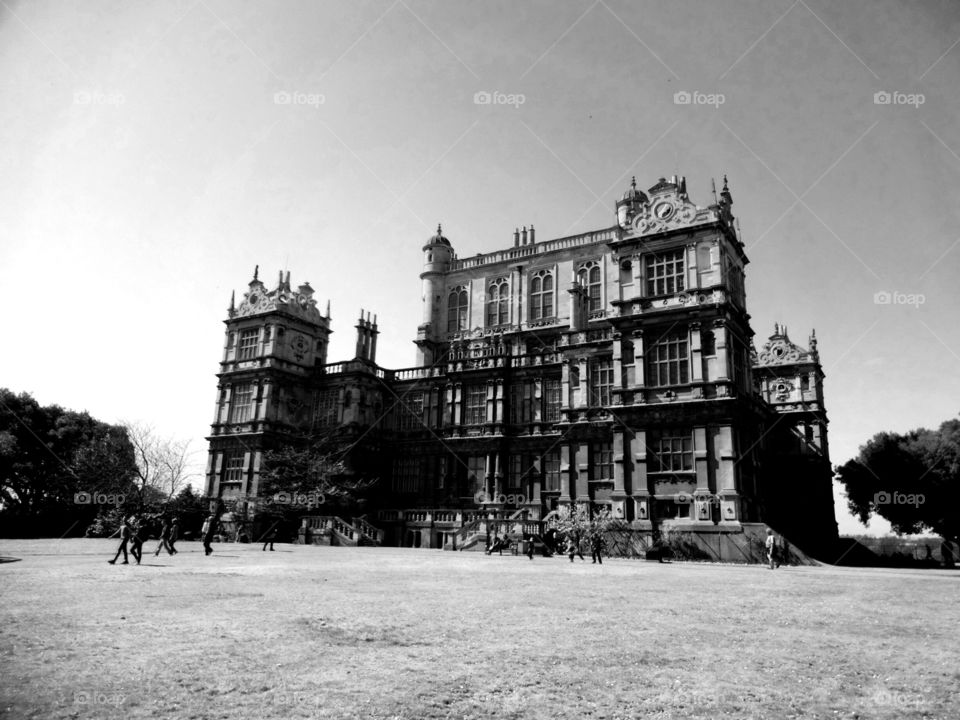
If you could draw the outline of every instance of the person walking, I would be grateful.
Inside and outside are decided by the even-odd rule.
[[[777,541],[772,529],[767,529],[767,537],[765,541],[765,545],[770,570],[775,569],[775,565],[779,568],[779,560],[777,556]]]
[[[265,551],[267,550],[268,543],[270,551],[274,551],[274,542],[276,538],[276,524],[274,524],[267,532],[264,536],[264,542],[262,550]]]
[[[173,556],[174,553],[170,545],[169,540],[171,529],[170,522],[165,516],[162,520],[159,542],[158,546],[155,552],[155,556],[159,556],[161,550],[166,549],[169,555]]]
[[[527,554],[529,559],[533,561],[535,545],[536,537],[532,532],[528,537],[527,542]]]
[[[602,565],[602,552],[604,548],[604,539],[600,533],[595,533],[591,539],[591,545],[592,563],[597,564],[598,563]]]
[[[112,565],[115,563],[122,551],[124,558],[123,564],[129,564],[128,559],[128,552],[127,548],[131,533],[131,529],[127,519],[123,518],[120,529],[120,544],[114,558],[107,562]]]
[[[214,515],[211,515],[206,518],[201,531],[201,535],[204,549],[207,556],[213,552],[211,545],[216,528],[216,519]]]
[[[143,538],[144,530],[141,517],[133,516],[131,526],[131,533],[130,537],[131,543],[130,553],[134,556],[137,565],[141,565]]]
[[[578,555],[583,562],[585,559],[579,547],[579,542],[572,537],[568,537],[566,549],[571,563],[574,561],[574,556]]]
[[[175,516],[170,527],[168,543],[169,548],[172,554],[177,554],[175,544],[179,537],[179,524],[178,520]]]

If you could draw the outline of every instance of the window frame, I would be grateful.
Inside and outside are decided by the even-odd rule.
[[[232,389],[230,407],[230,423],[244,423],[254,421],[255,419],[256,384],[251,382],[234,385]]]
[[[540,270],[530,278],[529,303],[529,319],[533,321],[544,320],[555,317],[554,288],[554,274],[552,270]]]
[[[240,331],[237,347],[237,361],[244,361],[256,358],[258,354],[258,348],[260,341],[260,328],[249,328]]]
[[[686,289],[685,274],[685,260],[686,254],[683,248],[644,254],[644,264],[646,293],[648,297],[671,295],[682,292]]]
[[[454,333],[461,332],[467,329],[468,321],[469,295],[465,286],[459,286],[448,292],[447,305],[447,333]]]
[[[510,320],[510,283],[506,277],[498,277],[490,281],[487,288],[486,315],[486,327],[496,327],[509,324]]]
[[[655,388],[665,388],[690,384],[690,342],[688,334],[681,332],[669,332],[662,335],[645,350],[645,386]],[[676,349],[676,357],[670,357],[672,349]],[[662,378],[666,374],[666,381]]]

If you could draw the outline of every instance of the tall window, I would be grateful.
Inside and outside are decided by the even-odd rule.
[[[421,390],[402,396],[398,404],[397,427],[397,431],[405,431],[418,430],[424,427],[422,421],[424,402],[424,394]]]
[[[599,265],[596,261],[591,261],[581,266],[577,274],[579,283],[586,288],[588,297],[588,312],[594,312],[602,309],[601,282],[601,270]]]
[[[591,452],[592,456],[590,469],[591,473],[590,477],[592,480],[613,479],[614,475],[613,470],[613,456],[612,443],[608,442],[594,442],[591,446]]]
[[[448,297],[448,321],[447,332],[458,332],[466,329],[467,324],[468,295],[465,288],[460,287],[453,290]]]
[[[544,379],[544,407],[543,418],[545,422],[558,422],[560,419],[560,414],[562,395],[562,388],[560,379]]]
[[[543,455],[542,463],[543,473],[543,489],[546,491],[560,491],[560,452],[557,448],[549,451]]]
[[[233,395],[231,406],[231,414],[230,421],[234,423],[242,423],[252,419],[253,411],[253,406],[254,388],[253,384],[248,383],[234,386]]]
[[[465,424],[470,425],[478,425],[486,422],[486,395],[487,393],[485,385],[477,385],[473,386],[469,386],[466,391]]]
[[[224,482],[242,482],[243,476],[245,453],[241,450],[235,450],[230,452],[225,456]]]
[[[420,456],[409,456],[395,459],[394,464],[392,483],[394,492],[403,493],[412,493],[420,490],[421,470]]]
[[[650,472],[689,472],[693,470],[693,447],[691,433],[675,430],[670,430],[651,434],[649,444],[651,467]]]
[[[319,392],[316,397],[316,401],[314,413],[314,426],[319,428],[333,426],[337,421],[338,397],[338,391],[335,389],[327,389]]]
[[[499,325],[506,324],[509,320],[509,309],[510,301],[509,284],[506,278],[498,278],[490,283],[488,290],[487,313],[487,325],[491,327]]]
[[[653,387],[662,387],[688,383],[689,379],[688,344],[686,334],[666,334],[656,341],[647,351],[647,373],[646,384]]]
[[[485,488],[486,458],[484,455],[472,455],[467,457],[466,467],[467,471],[468,488],[471,495]]]
[[[518,382],[510,385],[510,423],[516,425],[528,423],[533,421],[533,404],[532,400],[533,394],[533,387],[531,382],[528,381],[524,382]]]
[[[611,358],[595,358],[590,360],[590,385],[589,406],[607,406],[611,404],[611,391],[613,384],[613,367]]]
[[[256,356],[256,354],[259,338],[259,329],[248,329],[241,332],[240,336],[237,359],[241,361],[251,359]]]
[[[672,294],[681,292],[685,289],[684,278],[684,251],[681,249],[673,251],[648,255],[646,257],[647,296]]]
[[[552,272],[544,270],[537,273],[530,280],[530,320],[537,320],[554,317],[554,282]]]

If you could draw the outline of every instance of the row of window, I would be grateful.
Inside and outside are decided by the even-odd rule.
[[[664,431],[651,433],[648,445],[648,470],[652,473],[680,473],[693,471],[693,444],[690,432]],[[544,491],[560,491],[560,449],[553,449],[541,455],[524,454],[510,455],[509,470],[505,477],[505,489],[521,492],[539,461]],[[399,457],[394,460],[392,487],[396,493],[418,492],[430,476],[436,477],[440,490],[448,472],[446,456],[422,458],[418,455]],[[612,442],[607,441],[592,442],[589,447],[589,480],[612,480],[614,470]],[[457,475],[465,475],[470,485],[470,493],[482,489],[486,471],[487,455],[471,455],[464,458],[454,458],[459,468],[454,471]],[[244,450],[225,452],[222,478],[225,483],[242,483],[246,457]]]
[[[435,458],[412,455],[394,459],[392,489],[398,493],[412,493],[424,491],[433,486],[442,490],[447,474],[466,480],[466,490],[471,494],[484,489],[487,470],[487,455],[452,456],[453,467],[447,467],[448,457]],[[503,492],[523,494],[538,464],[543,491],[561,491],[561,452],[556,448],[541,455],[527,454],[510,455],[503,481]],[[651,433],[648,445],[648,470],[652,473],[692,473],[694,466],[692,435],[688,432],[669,430]],[[612,480],[614,476],[613,445],[608,441],[597,441],[588,445],[588,480]]]
[[[647,296],[679,293],[685,289],[684,276],[684,250],[677,250],[645,256]],[[555,290],[556,282],[553,270],[541,270],[531,276],[529,286],[528,320],[534,321],[552,318],[555,314]],[[489,328],[510,323],[510,283],[506,277],[499,277],[488,281],[486,296],[486,323]],[[602,310],[602,274],[600,264],[596,261],[590,261],[577,268],[577,279],[586,291],[588,313]],[[460,286],[450,292],[447,299],[447,331],[452,333],[468,329],[469,294],[466,287]]]

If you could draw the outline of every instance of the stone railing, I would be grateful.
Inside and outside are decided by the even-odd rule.
[[[618,228],[613,227],[607,229],[535,243],[536,244],[518,246],[490,253],[482,254],[467,258],[457,258],[450,263],[450,270],[468,269],[501,262],[510,261],[533,257],[554,251],[584,246],[602,242],[610,242],[618,238]]]

